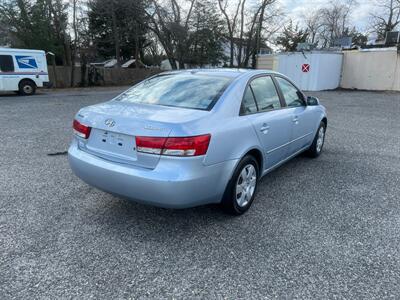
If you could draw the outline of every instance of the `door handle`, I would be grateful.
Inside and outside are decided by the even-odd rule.
[[[270,128],[270,126],[268,124],[264,123],[260,129],[261,132],[265,134],[267,133]]]
[[[292,121],[296,124],[298,124],[298,116],[294,116]]]

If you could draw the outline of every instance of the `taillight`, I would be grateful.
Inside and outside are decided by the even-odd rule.
[[[163,148],[167,138],[161,137],[146,137],[136,136],[136,143],[137,151],[140,152],[156,154],[161,154]]]
[[[91,127],[89,127],[80,123],[79,121],[75,120],[74,119],[73,124],[74,133],[78,136],[82,138],[87,139],[89,136],[91,131]]]
[[[196,136],[192,137],[172,137],[168,138],[166,142],[162,153],[166,155],[183,156],[195,156],[202,155],[206,154],[208,147],[211,135],[207,134],[207,135]]]
[[[136,136],[136,143],[137,151],[146,153],[166,155],[173,156],[197,156],[206,154],[211,137],[210,133],[205,135],[186,137],[148,137]]]

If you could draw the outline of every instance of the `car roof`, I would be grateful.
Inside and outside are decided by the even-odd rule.
[[[215,76],[228,77],[235,78],[239,77],[243,75],[251,76],[259,74],[279,74],[279,73],[269,70],[261,70],[234,68],[216,68],[214,69],[191,69],[177,70],[169,71],[161,73],[162,74],[195,74]]]

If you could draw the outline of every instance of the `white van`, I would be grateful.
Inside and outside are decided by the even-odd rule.
[[[4,48],[0,48],[0,91],[14,91],[18,92],[22,95],[34,95],[36,88],[47,87],[50,85],[45,51],[35,50]]]

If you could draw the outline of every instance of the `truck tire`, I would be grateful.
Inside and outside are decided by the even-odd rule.
[[[30,80],[22,80],[19,84],[19,94],[24,96],[31,95],[35,94],[36,88],[36,84]]]

